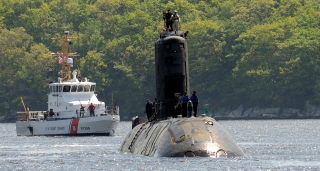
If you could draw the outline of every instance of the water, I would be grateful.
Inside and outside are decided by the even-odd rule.
[[[43,136],[35,137],[16,137],[15,124],[0,124],[0,170],[108,170],[214,170],[265,170],[269,169],[276,170],[320,170],[320,136],[319,132],[320,124],[320,120],[263,120],[261,121],[219,121],[227,130],[238,143],[246,155],[241,157],[216,159],[212,158],[158,158],[132,154],[125,154],[118,151],[122,141],[125,137],[131,128],[131,122],[121,122],[114,137],[97,137],[93,136],[79,137],[66,137],[62,136],[50,137]]]

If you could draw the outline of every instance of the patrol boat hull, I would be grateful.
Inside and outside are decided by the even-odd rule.
[[[52,82],[49,84],[48,105],[48,111],[30,111],[25,105],[21,96],[21,98],[25,111],[16,113],[18,114],[16,125],[17,136],[38,135],[113,135],[120,120],[119,113],[119,106],[113,105],[113,94],[112,97],[112,106],[105,106],[105,102],[99,101],[95,92],[96,86],[96,82],[91,82],[85,77],[83,78],[80,73],[80,70],[71,72],[71,67],[73,67],[73,58],[80,55],[77,52],[73,53],[68,53],[69,45],[73,45],[71,41],[79,38],[73,37],[69,37],[69,32],[64,27],[63,37],[57,38],[51,38],[63,46],[60,53],[51,53],[51,55],[57,57],[62,69],[59,72],[58,82]],[[70,77],[72,73],[73,78]]]
[[[17,121],[16,126],[17,136],[39,136],[46,135],[44,136],[63,135],[101,135],[110,136],[114,135],[117,126],[120,120],[119,115],[103,115],[105,116],[89,117],[76,118],[59,120],[48,121],[50,120],[42,121]]]
[[[183,118],[173,118],[165,120],[140,124],[133,128],[131,132],[127,136],[123,142],[119,150],[123,152],[146,155],[146,156],[161,157],[214,157],[212,158],[223,157],[240,156],[244,154],[237,144],[220,124],[213,118],[203,115],[199,117]]]

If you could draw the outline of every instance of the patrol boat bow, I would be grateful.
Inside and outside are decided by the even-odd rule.
[[[30,111],[26,107],[24,112],[18,112],[18,120],[16,123],[17,136],[38,135],[113,135],[120,120],[119,111],[119,106],[110,106],[112,107],[105,106],[104,102],[98,100],[94,93],[97,83],[91,82],[86,78],[78,79],[76,70],[72,72],[73,78],[71,79],[70,69],[73,65],[73,58],[80,55],[76,53],[68,53],[68,47],[71,40],[78,38],[69,37],[69,31],[64,30],[64,36],[60,38],[53,38],[62,44],[62,53],[53,53],[52,55],[59,58],[59,62],[62,65],[61,78],[59,77],[57,82],[49,84],[50,92],[48,95],[48,111]],[[90,117],[90,113],[87,109],[91,103],[95,106],[95,117]],[[48,113],[50,109],[52,112]]]
[[[141,118],[133,118],[133,128],[124,140],[119,150],[125,152],[157,157],[193,157],[197,156],[206,157],[221,157],[240,156],[244,154],[237,144],[219,123],[214,119],[203,114],[198,117],[183,117],[174,110],[174,94],[185,92],[189,95],[189,79],[187,42],[183,31],[165,32],[160,35],[160,39],[156,43],[155,51],[156,83],[156,90],[157,98],[161,102],[156,107],[154,117],[149,120]]]

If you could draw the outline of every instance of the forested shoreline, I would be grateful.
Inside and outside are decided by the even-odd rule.
[[[205,103],[209,104],[211,109],[222,107],[235,108],[241,105],[247,108],[252,106],[295,108],[303,110],[309,104],[320,105],[319,47],[320,43],[320,1],[312,0],[179,0],[172,1],[160,0],[9,0],[0,0],[0,116],[9,114],[11,110],[24,110],[19,97],[22,96],[26,105],[32,110],[47,110],[47,103],[48,83],[57,80],[57,72],[61,69],[57,58],[52,57],[50,53],[60,51],[59,45],[50,38],[61,36],[65,25],[74,36],[80,35],[79,41],[74,41],[69,51],[79,52],[81,56],[75,59],[74,69],[80,68],[82,76],[86,76],[97,84],[96,92],[99,99],[110,105],[112,92],[120,108],[121,115],[130,117],[143,114],[144,106],[146,99],[153,99],[155,95],[154,44],[164,26],[162,18],[162,11],[168,9],[177,10],[181,18],[181,30],[189,31],[188,40],[190,79],[190,90],[196,90],[200,100],[200,106]]]

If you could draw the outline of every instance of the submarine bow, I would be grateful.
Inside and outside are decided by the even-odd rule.
[[[212,158],[225,157],[240,156],[244,154],[237,144],[219,123],[212,118],[202,115],[201,117],[181,118],[174,118],[157,122],[146,122],[146,123],[137,125],[127,136],[120,147],[120,151],[157,157],[194,157],[198,156],[205,157],[214,157]]]

